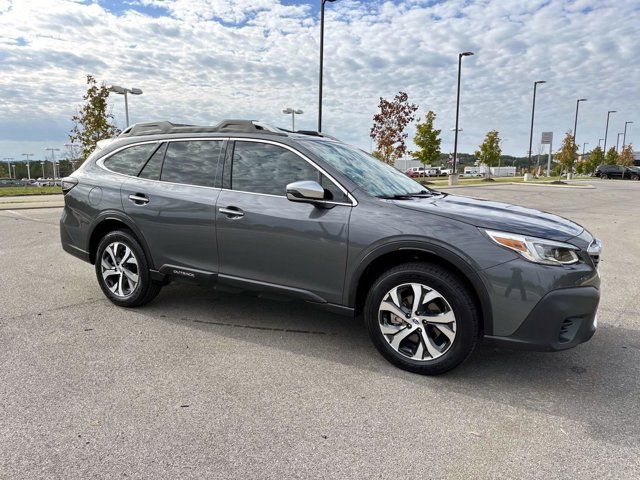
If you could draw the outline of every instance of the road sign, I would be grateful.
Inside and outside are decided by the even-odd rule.
[[[541,144],[546,144],[550,145],[552,144],[553,136],[553,132],[542,132]]]

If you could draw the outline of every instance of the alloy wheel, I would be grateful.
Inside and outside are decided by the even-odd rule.
[[[107,287],[112,293],[118,297],[123,298],[129,297],[135,290],[139,283],[139,274],[138,261],[133,252],[125,243],[119,242],[114,242],[107,245],[102,254],[101,263],[101,269],[102,277]]]
[[[456,317],[449,303],[442,294],[426,285],[418,283],[407,283],[395,287],[385,294],[379,307],[378,321],[381,332],[391,347],[402,355],[416,361],[426,362],[434,360],[445,354],[452,346],[456,337]]]

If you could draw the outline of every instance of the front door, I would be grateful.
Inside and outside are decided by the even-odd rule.
[[[217,232],[220,257],[220,279],[240,280],[247,283],[256,282],[299,293],[311,299],[336,303],[341,301],[346,264],[349,220],[352,206],[344,192],[330,179],[322,174],[315,166],[287,147],[266,141],[236,141],[225,162],[223,190],[218,198],[216,209]],[[286,184],[302,180],[317,180],[325,187],[328,198],[335,200],[335,204],[324,207],[289,201],[285,195]]]
[[[123,183],[121,191],[124,210],[142,230],[150,250],[155,268],[171,274],[199,279],[211,278],[218,270],[217,240],[215,230],[215,204],[221,189],[213,187],[218,161],[224,146],[224,140],[173,140],[162,145],[147,162],[137,178],[131,178]]]

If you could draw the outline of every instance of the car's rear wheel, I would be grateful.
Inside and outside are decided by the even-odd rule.
[[[632,174],[634,175],[631,175],[630,179],[634,181],[638,181],[640,178],[640,176],[636,174]]]
[[[161,285],[150,278],[149,264],[142,248],[136,238],[126,230],[118,230],[106,234],[101,240],[97,248],[95,267],[97,279],[104,293],[114,304],[124,307],[134,307],[143,305],[154,299],[161,290]]]
[[[386,359],[402,369],[426,375],[441,374],[459,365],[469,356],[478,341],[479,331],[479,313],[473,295],[457,275],[443,267],[426,263],[407,263],[389,270],[380,276],[372,286],[365,304],[364,315],[369,334],[375,346]]]

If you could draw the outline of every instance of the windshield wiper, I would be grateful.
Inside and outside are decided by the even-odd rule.
[[[400,194],[384,195],[379,195],[378,198],[387,199],[397,199],[401,200],[404,199],[408,199],[416,197],[421,198],[425,198],[433,195],[433,192],[427,191],[428,190],[423,190],[419,192],[412,192]]]

